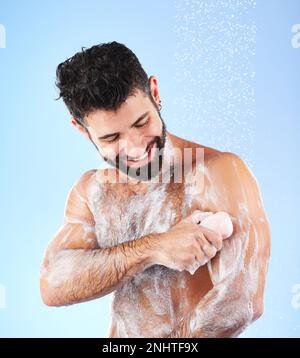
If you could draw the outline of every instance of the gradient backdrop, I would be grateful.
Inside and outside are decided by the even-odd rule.
[[[267,282],[264,315],[244,333],[243,337],[300,337],[300,241],[297,226],[299,222],[300,174],[298,154],[300,150],[300,120],[299,97],[300,51],[300,0],[229,0],[205,1],[198,0],[110,1],[33,1],[0,0],[0,123],[1,187],[0,302],[0,337],[102,337],[106,335],[109,321],[109,297],[68,307],[50,308],[42,304],[39,292],[39,269],[46,246],[62,222],[65,200],[69,189],[83,172],[102,165],[93,147],[69,124],[69,114],[61,101],[56,101],[55,72],[57,65],[84,47],[115,40],[124,43],[136,53],[149,76],[154,74],[158,77],[162,100],[162,113],[169,131],[200,143],[239,154],[249,164],[260,184],[272,231],[272,254]]]

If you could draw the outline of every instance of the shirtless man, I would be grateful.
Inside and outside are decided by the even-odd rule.
[[[268,265],[270,245],[270,231],[257,182],[245,163],[235,154],[214,149],[182,139],[168,132],[160,113],[161,105],[157,79],[153,76],[148,78],[135,55],[124,45],[114,42],[84,50],[58,66],[56,79],[60,94],[72,115],[72,123],[96,148],[111,167],[103,170],[97,169],[86,172],[72,187],[67,198],[64,222],[48,246],[42,266],[40,283],[42,299],[48,306],[61,306],[98,298],[113,292],[109,337],[235,337],[262,314],[265,279]],[[233,232],[225,241],[220,230],[201,225],[208,216],[221,211],[229,214],[233,224]],[[175,171],[187,165],[188,170],[181,180],[175,180]],[[191,159],[182,160],[185,149],[190,147]],[[199,150],[204,154],[199,161],[196,154]],[[150,164],[156,164],[155,170],[150,171]],[[192,177],[198,180],[187,181]]]

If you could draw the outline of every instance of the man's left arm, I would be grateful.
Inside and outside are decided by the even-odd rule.
[[[220,157],[213,160],[209,165],[209,169],[205,176],[210,188],[213,192],[211,205],[216,211],[225,210],[232,216],[234,227],[233,235],[223,243],[223,248],[208,264],[208,268],[213,287],[187,316],[182,319],[177,329],[172,332],[170,337],[233,337],[238,335],[252,322],[261,316],[263,309],[263,302],[265,279],[267,273],[270,250],[270,233],[269,224],[264,210],[260,191],[256,179],[246,165],[237,155],[230,153],[222,153]]]

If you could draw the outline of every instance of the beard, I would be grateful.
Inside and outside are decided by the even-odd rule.
[[[161,116],[159,110],[158,112],[159,116],[162,123],[162,132],[160,136],[156,136],[152,142],[147,145],[146,151],[150,149],[155,151],[153,159],[146,164],[142,166],[138,167],[134,167],[128,166],[121,156],[118,154],[115,160],[102,156],[105,161],[111,165],[132,178],[139,181],[149,181],[157,177],[161,173],[163,160],[164,151],[166,140],[166,126]],[[151,146],[156,144],[155,148]]]

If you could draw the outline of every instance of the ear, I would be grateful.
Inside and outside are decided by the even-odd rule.
[[[156,77],[154,76],[150,76],[149,78],[149,82],[151,94],[156,102],[158,106],[160,102],[160,98],[158,86],[158,81]]]
[[[73,117],[70,120],[71,124],[77,128],[88,140],[90,140],[89,136],[84,126],[80,125]]]

